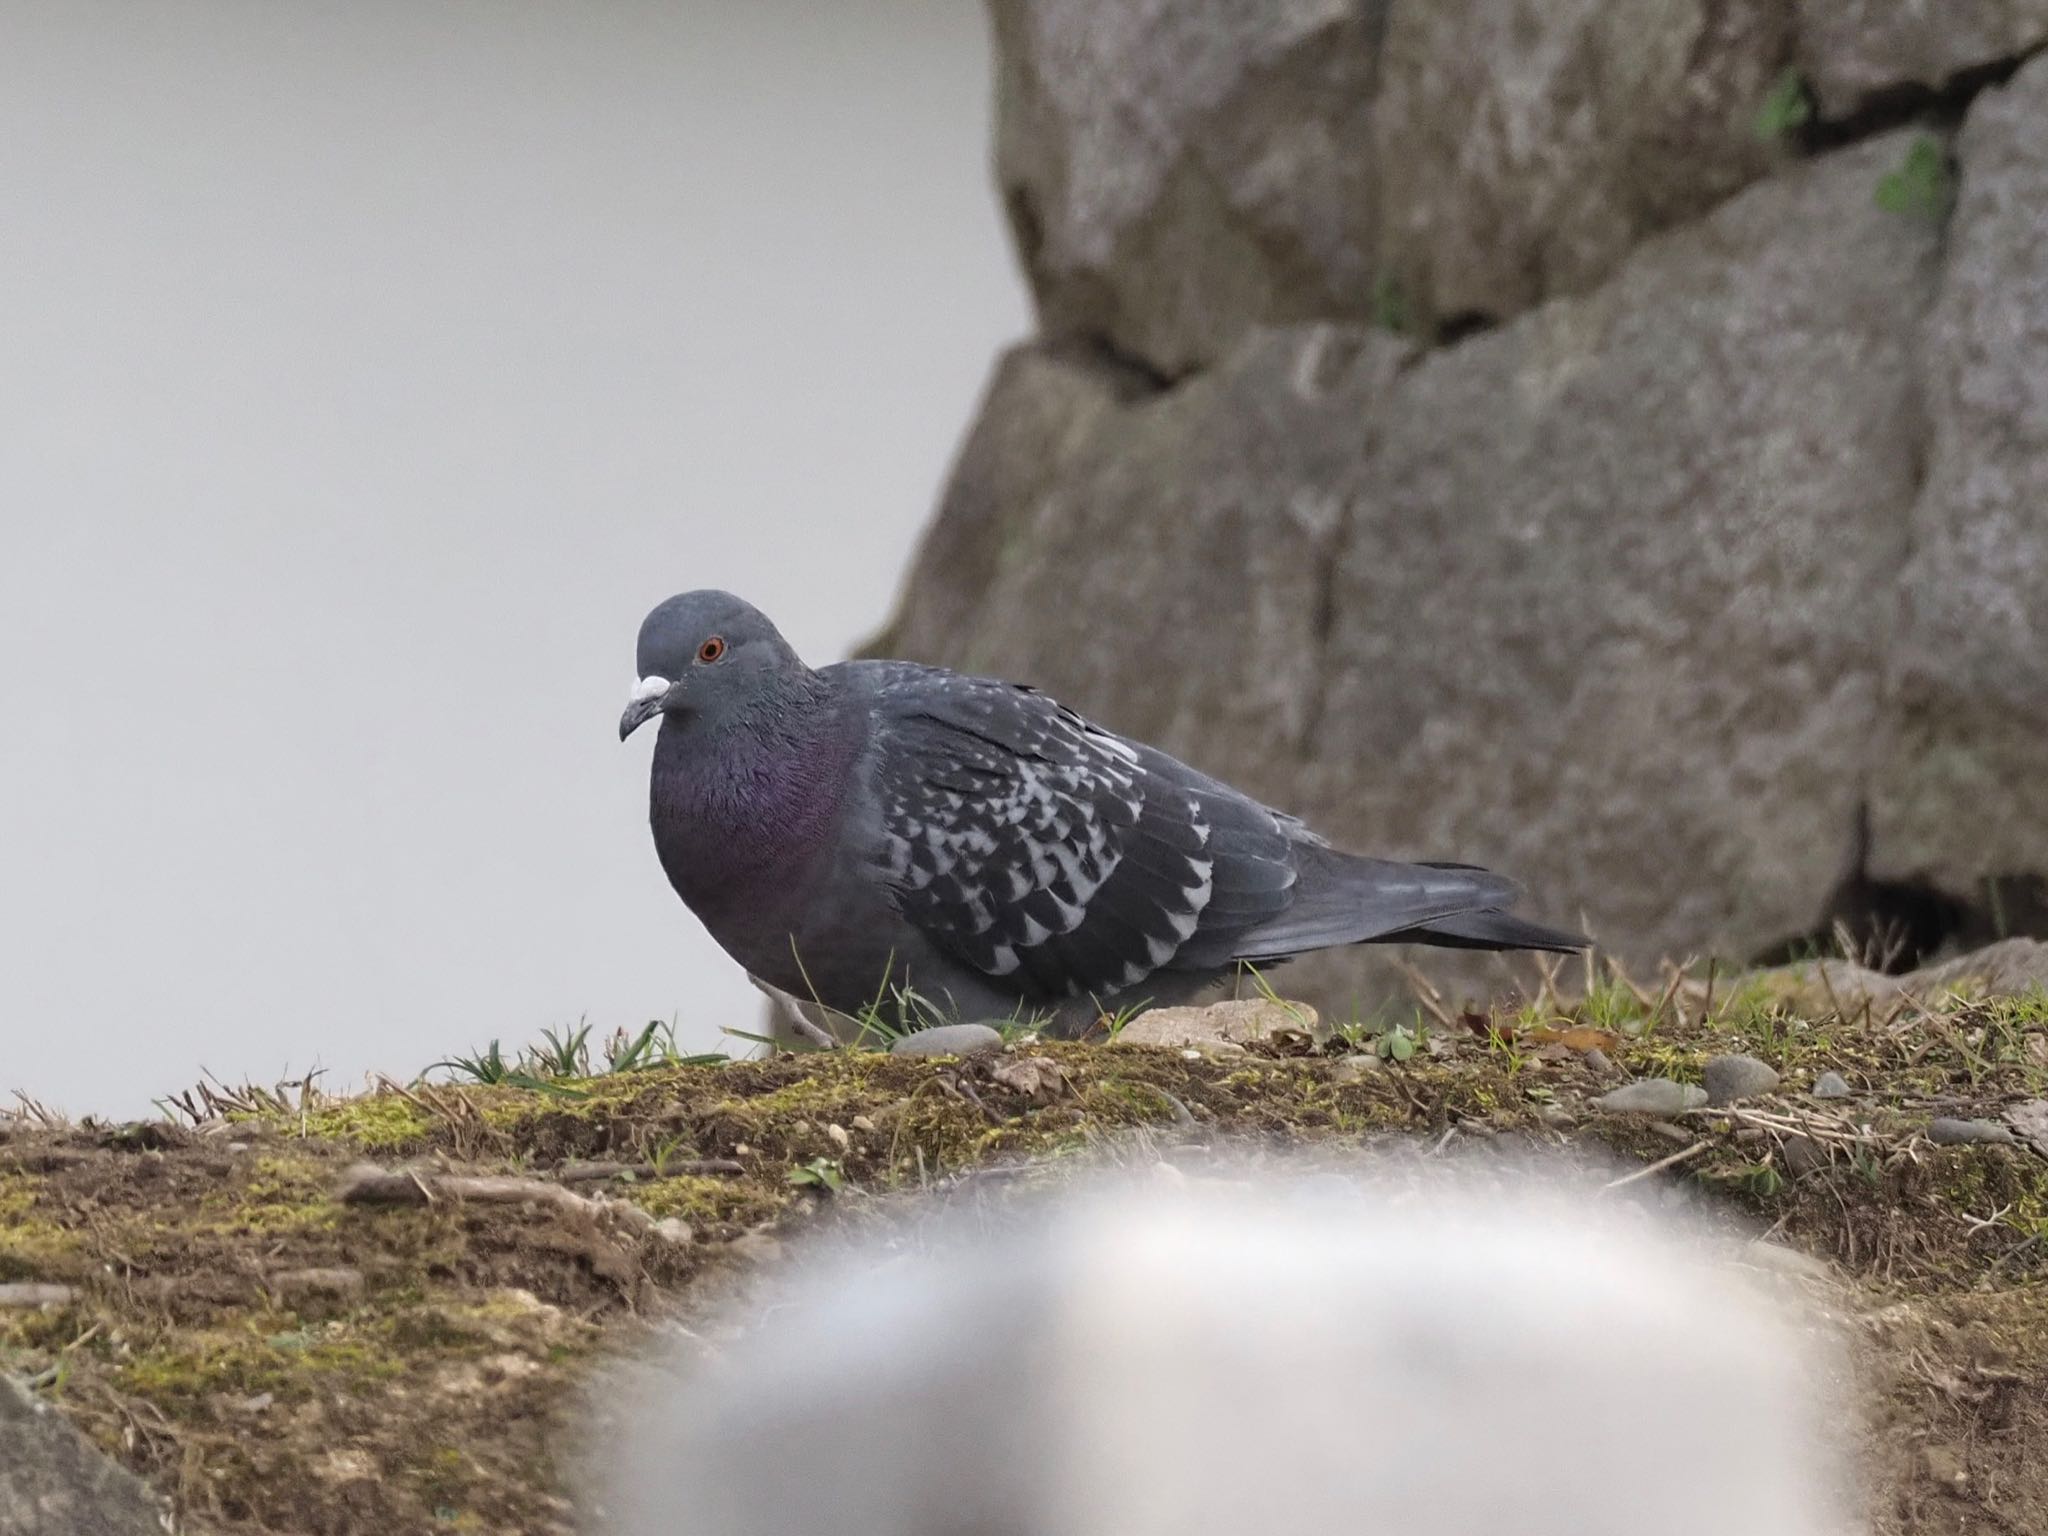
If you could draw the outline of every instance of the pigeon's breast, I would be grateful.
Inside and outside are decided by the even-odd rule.
[[[651,785],[650,822],[661,863],[675,891],[735,957],[751,961],[739,951],[786,947],[789,925],[831,863],[845,802],[846,756],[829,740],[778,744],[767,750],[746,742],[714,743],[710,751],[676,739],[666,730],[657,748]]]

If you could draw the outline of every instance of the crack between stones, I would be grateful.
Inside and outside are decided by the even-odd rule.
[[[1786,942],[1825,945],[1847,936],[1864,961],[1879,969],[1910,969],[1964,925],[1969,905],[1923,880],[1874,879],[1870,873],[1873,809],[1878,774],[1891,718],[1893,661],[1905,627],[1906,582],[1916,555],[1919,510],[1929,484],[1934,446],[1926,332],[1946,286],[1948,252],[1959,196],[1951,196],[1940,217],[1933,258],[1934,274],[1910,335],[1907,400],[1911,461],[1903,507],[1904,524],[1890,581],[1891,609],[1872,656],[1874,702],[1859,758],[1854,808],[1841,873],[1826,896],[1814,931]],[[1786,945],[1777,945],[1755,957],[1761,963],[1784,963]],[[1960,166],[1951,164],[1960,193]],[[1894,121],[1870,131],[1889,131]]]
[[[1326,712],[1331,686],[1331,651],[1335,625],[1337,588],[1340,571],[1349,548],[1356,523],[1355,503],[1346,497],[1336,524],[1316,545],[1315,596],[1310,632],[1310,648],[1312,657],[1311,690],[1293,746],[1296,761],[1305,764],[1311,760]],[[1364,445],[1364,454],[1369,459],[1378,449],[1375,439]]]
[[[2004,85],[2033,59],[2048,51],[2045,46],[1964,69],[1937,87],[1911,81],[1875,91],[1853,112],[1835,119],[1814,118],[1793,135],[1803,156],[1837,150],[1923,120],[1944,129],[1956,127],[1980,93]]]

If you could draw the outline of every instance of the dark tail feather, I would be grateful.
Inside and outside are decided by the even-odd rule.
[[[1537,950],[1572,954],[1592,946],[1587,937],[1498,911],[1479,911],[1441,918],[1369,942],[1409,942],[1440,947],[1486,950]]]

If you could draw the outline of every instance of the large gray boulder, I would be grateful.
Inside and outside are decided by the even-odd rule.
[[[1248,323],[1332,312],[1364,313],[1370,294],[1373,215],[1370,91],[1378,8],[1344,0],[1128,0],[991,0],[998,60],[997,168],[1018,245],[1048,334],[1091,336],[1162,374],[1177,375],[1212,360]]]
[[[48,1404],[10,1378],[0,1374],[0,1536],[161,1536],[169,1528],[165,1505],[136,1478],[91,1445]]]
[[[1322,723],[1304,786],[1333,832],[1350,842],[1494,862],[1531,883],[1538,906],[1565,918],[1583,911],[1600,937],[1638,963],[1706,947],[1742,954],[1810,925],[1842,867],[1878,716],[1880,676],[1918,472],[1913,354],[1935,275],[1936,227],[1880,209],[1873,188],[1905,152],[1906,135],[1891,135],[1806,164],[1744,192],[1698,224],[1644,246],[1609,285],[1418,363],[1381,413],[1368,492],[1355,507],[1333,586]]]
[[[1799,954],[1837,919],[1906,934],[1898,958],[2048,929],[2048,67],[2043,0],[1879,7],[1862,0],[1665,0],[1622,19],[1588,0],[1237,6],[1225,0],[994,0],[1003,93],[1000,161],[1047,333],[1002,361],[891,628],[875,648],[1032,680],[1375,853],[1479,860],[1523,877],[1542,916],[1585,921],[1622,956]],[[1389,986],[1384,962],[1356,953],[1304,965],[1287,986],[1339,1016]],[[1941,92],[1939,114],[1882,128]]]
[[[1872,873],[1895,878],[1924,877],[1965,896],[1989,877],[2048,871],[2048,57],[1977,101],[1958,140],[1959,195],[1948,233],[1940,293],[1925,333],[1920,371],[1930,438],[1923,491],[1913,512],[1897,634],[1889,641],[1888,710],[1872,791]]]
[[[1742,952],[1810,923],[1839,871],[1876,725],[1890,609],[1917,483],[1913,354],[1934,281],[1937,228],[1879,208],[1873,190],[1908,142],[1894,134],[1755,185],[1696,225],[1648,244],[1595,294],[1548,304],[1501,330],[1428,354],[1362,327],[1321,324],[1253,331],[1218,366],[1166,393],[1109,404],[1083,367],[1013,358],[1000,371],[992,411],[1028,377],[1069,403],[1039,415],[1075,426],[1054,460],[1028,432],[1009,454],[969,450],[927,548],[981,550],[970,603],[935,560],[913,574],[909,608],[884,648],[1021,677],[1313,819],[1342,843],[1375,852],[1496,862],[1532,884],[1535,910],[1566,921],[1585,911],[1601,935],[1638,960],[1707,943]],[[1318,964],[1290,988],[1340,1000],[1386,978],[1358,953]]]
[[[1505,319],[1545,296],[1595,284],[1645,235],[1696,215],[1768,168],[1777,152],[1752,131],[1757,109],[1793,53],[1792,13],[1774,0],[1668,0],[1622,9],[1590,0],[1441,0],[1426,6],[1343,0],[991,0],[998,62],[997,165],[1006,205],[1048,337],[1084,338],[1169,380],[1217,363],[1248,328],[1330,317],[1430,331],[1439,320]]]
[[[1605,0],[1432,0],[1391,7],[1381,64],[1376,119],[1383,285],[1419,323],[1508,319],[1546,296],[1582,291],[1604,278],[1646,236],[1696,216],[1768,169],[1780,151],[1754,130],[1758,109],[1791,54],[1792,14],[1776,0],[1660,0],[1622,7]]]
[[[1940,91],[1971,71],[1997,66],[2048,44],[2048,0],[1798,0],[1798,57],[1803,73],[1827,115],[1838,118],[1914,89]]]

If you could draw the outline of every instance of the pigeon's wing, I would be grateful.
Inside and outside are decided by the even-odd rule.
[[[1027,688],[922,668],[897,667],[879,689],[874,785],[883,827],[882,866],[898,911],[948,954],[1031,997],[1106,996],[1138,986],[1161,967],[1226,965],[1234,936],[1284,911],[1295,876],[1287,821],[1153,750],[1130,743]]]

